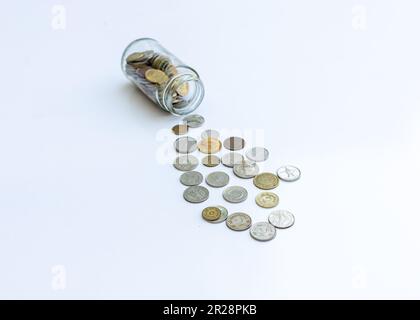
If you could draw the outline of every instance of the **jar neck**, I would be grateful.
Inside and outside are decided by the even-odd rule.
[[[192,68],[185,66],[176,66],[178,73],[169,80],[162,89],[157,92],[157,99],[161,107],[167,111],[175,115],[185,115],[194,111],[200,104],[204,96],[204,87],[197,73]]]

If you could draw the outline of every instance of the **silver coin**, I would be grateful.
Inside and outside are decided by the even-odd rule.
[[[222,187],[226,186],[229,182],[229,175],[224,172],[218,171],[217,171],[209,174],[206,178],[206,183],[211,186],[214,187]]]
[[[214,167],[219,165],[220,163],[220,158],[215,155],[210,154],[202,158],[202,164],[205,166],[210,167]]]
[[[221,215],[219,219],[213,221],[209,221],[207,222],[214,223],[220,223],[226,220],[228,216],[228,212],[226,208],[222,206],[218,205],[214,206],[216,207],[221,211]]]
[[[201,133],[201,137],[203,140],[211,138],[215,139],[219,139],[220,135],[218,131],[211,129],[207,129],[209,130],[206,130]]]
[[[199,162],[199,161],[195,156],[191,155],[184,155],[177,157],[174,162],[173,165],[177,170],[184,171],[189,171],[193,170],[198,166]]]
[[[203,180],[203,176],[200,172],[194,171],[190,171],[183,173],[180,177],[180,181],[183,185],[188,186],[195,186],[200,184]]]
[[[243,138],[239,137],[230,137],[226,139],[225,139],[223,143],[224,147],[229,150],[232,151],[240,150],[244,148],[245,144],[245,140]]]
[[[192,114],[194,115],[189,115],[183,118],[183,122],[188,125],[188,127],[192,128],[196,128],[201,127],[204,123],[205,121],[203,116],[196,114]]]
[[[198,203],[203,202],[207,200],[209,196],[209,190],[206,188],[202,186],[190,186],[184,191],[183,196],[186,201],[193,203]]]
[[[258,222],[254,224],[253,224],[250,230],[250,234],[253,239],[260,241],[268,241],[273,239],[276,235],[276,229],[272,225],[267,222]]]
[[[246,230],[250,227],[252,223],[252,219],[251,218],[248,214],[240,212],[239,212],[231,214],[227,217],[226,224],[229,229],[236,231],[242,231]]]
[[[190,153],[194,152],[197,148],[197,142],[194,138],[187,136],[185,137],[181,137],[175,140],[174,144],[175,150],[179,153],[184,153],[182,154]]]
[[[269,152],[267,149],[260,147],[256,147],[249,149],[245,154],[247,158],[251,160],[251,161],[260,162],[267,160],[269,156]]]
[[[223,192],[223,198],[227,201],[231,203],[238,203],[242,202],[246,200],[248,196],[248,193],[246,189],[240,186],[233,186],[226,188]]]
[[[233,166],[233,170],[236,176],[246,179],[255,177],[259,172],[259,168],[257,164],[256,163],[245,160],[239,163],[238,163]]]
[[[244,159],[244,157],[240,154],[236,152],[231,152],[224,154],[222,157],[222,164],[228,167],[232,167],[236,164],[242,162]]]
[[[280,167],[277,172],[278,177],[282,180],[287,182],[291,182],[295,181],[299,179],[301,175],[301,172],[297,167],[289,165],[285,165],[285,166]]]
[[[286,210],[276,210],[271,213],[268,218],[269,222],[275,227],[281,229],[285,229],[290,227],[294,225],[295,220],[294,215],[290,212]]]

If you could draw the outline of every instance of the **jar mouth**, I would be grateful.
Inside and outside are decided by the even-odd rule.
[[[176,75],[170,79],[164,88],[160,98],[162,104],[165,109],[172,114],[180,116],[188,114],[194,111],[201,103],[204,97],[204,87],[200,79],[195,71],[188,67],[189,71],[188,73],[183,73]]]

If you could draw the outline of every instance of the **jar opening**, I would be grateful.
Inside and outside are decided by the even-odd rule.
[[[160,100],[164,108],[169,112],[175,115],[185,115],[190,113],[198,107],[203,99],[204,95],[204,90],[203,85],[199,77],[189,69],[189,73],[179,74],[173,77],[167,84],[164,89]]]

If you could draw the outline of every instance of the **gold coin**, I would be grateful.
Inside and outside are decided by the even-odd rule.
[[[149,68],[145,73],[145,77],[149,82],[161,85],[162,84],[168,81],[169,79],[168,77],[163,71],[152,68]]]
[[[214,221],[220,218],[221,214],[221,210],[219,208],[215,207],[206,207],[202,212],[202,217],[207,221]]]
[[[177,135],[183,135],[187,133],[188,131],[188,126],[184,124],[179,124],[172,127],[172,129],[173,133]]]
[[[276,207],[279,201],[279,197],[274,193],[270,192],[261,192],[263,193],[259,193],[256,197],[255,200],[257,204],[258,205],[263,208],[271,208]]]
[[[220,164],[220,158],[214,155],[209,155],[202,158],[202,164],[208,167],[214,167]]]
[[[149,54],[149,52],[135,52],[127,56],[126,60],[127,64],[140,63],[145,63],[146,59]]]
[[[178,93],[179,95],[184,97],[188,95],[189,90],[189,86],[187,82],[184,82],[178,86],[175,91],[176,91],[177,95]]]
[[[198,147],[198,148],[200,152],[209,154],[219,152],[222,146],[221,142],[217,139],[211,138],[206,138],[208,139],[203,139],[199,142]]]
[[[175,66],[170,64],[170,65],[167,66],[165,70],[166,74],[170,77],[172,77],[178,74],[178,72]]]
[[[278,186],[279,182],[279,178],[275,175],[271,173],[264,172],[254,177],[253,181],[255,186],[259,188],[264,190],[268,190],[273,189]]]

